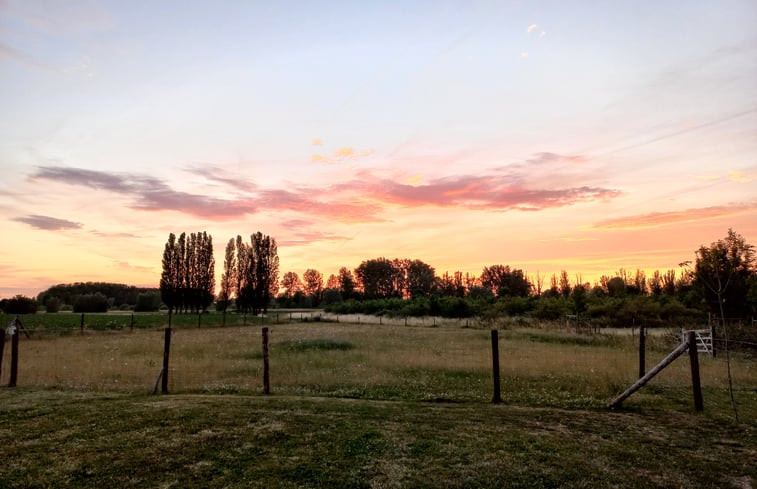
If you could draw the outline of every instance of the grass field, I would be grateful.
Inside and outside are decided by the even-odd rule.
[[[271,396],[261,396],[262,359],[260,327],[186,328],[173,332],[169,396],[149,396],[162,361],[163,331],[143,330],[43,336],[21,341],[19,388],[0,390],[0,456],[0,487],[738,487],[751,487],[757,480],[757,375],[754,358],[733,354],[732,370],[740,422],[735,421],[728,396],[725,360],[700,356],[705,413],[694,413],[688,360],[683,356],[615,412],[605,409],[608,402],[634,381],[639,369],[635,338],[616,335],[588,335],[538,329],[501,330],[500,348],[504,405],[491,406],[490,331],[455,327],[416,327],[314,322],[271,325]],[[672,350],[665,336],[649,337],[648,368]],[[0,381],[7,382],[7,347]]]

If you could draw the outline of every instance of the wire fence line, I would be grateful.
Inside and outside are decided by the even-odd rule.
[[[270,330],[271,383],[273,395],[317,396],[446,402],[488,402],[492,395],[491,347],[489,331],[481,327],[460,327],[460,323],[403,324],[367,324],[306,315],[300,320],[293,312],[293,322],[267,323]],[[576,332],[562,328],[516,328],[500,330],[501,383],[504,402],[540,406],[604,408],[608,400],[636,380],[639,368],[638,336]],[[163,364],[164,328],[137,328],[133,330],[101,331],[85,329],[84,333],[61,335],[33,335],[20,338],[18,386],[140,393],[152,392]],[[191,393],[260,395],[263,390],[263,353],[260,325],[172,329],[167,391],[174,394]],[[650,393],[636,394],[642,404],[679,408],[689,401],[690,380],[687,361],[680,359],[654,380]],[[721,406],[727,398],[725,360],[701,355],[705,405]],[[757,372],[748,356],[732,357],[733,379],[739,404],[757,406]],[[646,339],[646,361],[649,368],[670,352],[673,336],[658,335]],[[6,345],[0,368],[0,384],[7,383],[9,368],[9,349]]]

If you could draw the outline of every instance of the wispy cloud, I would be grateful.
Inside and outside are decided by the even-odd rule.
[[[80,229],[83,224],[77,222],[40,215],[29,215],[29,216],[13,218],[12,220],[24,223],[36,229],[51,231],[73,229]]]
[[[715,206],[700,208],[695,208],[678,211],[660,212],[629,216],[619,218],[609,219],[598,222],[592,227],[602,229],[630,229],[653,228],[678,223],[699,221],[705,219],[712,219],[747,213],[754,213],[757,209],[757,204],[754,203],[750,204],[738,204],[722,206]]]
[[[175,211],[207,219],[221,220],[232,219],[262,211],[287,211],[309,216],[325,217],[342,222],[376,222],[384,220],[381,216],[387,205],[410,207],[455,207],[476,210],[514,210],[531,211],[610,199],[620,194],[618,190],[588,185],[571,185],[563,178],[559,185],[540,185],[538,177],[530,177],[526,164],[519,170],[512,170],[489,175],[461,175],[432,179],[420,185],[420,177],[412,179],[410,184],[403,176],[397,179],[382,177],[369,171],[362,171],[352,180],[317,189],[307,186],[294,186],[266,189],[250,186],[251,192],[235,199],[222,200],[211,196],[176,191],[165,183],[154,178],[140,175],[109,174],[92,170],[60,167],[40,167],[30,180],[50,180],[117,193],[134,199],[130,208],[151,211]],[[538,153],[531,165],[567,164],[578,160],[547,153]],[[223,181],[228,178],[215,173],[214,180]]]
[[[91,230],[90,233],[91,234],[98,237],[111,238],[140,238],[140,236],[135,234],[119,232],[115,233],[104,232],[97,230]]]
[[[578,164],[586,163],[588,160],[584,157],[580,155],[565,155],[549,152],[538,152],[533,155],[532,158],[527,159],[526,163],[530,165],[539,165],[559,163]]]
[[[729,171],[729,177],[731,181],[741,183],[747,183],[751,182],[756,179],[754,174],[738,171]]]
[[[241,200],[224,200],[208,196],[177,191],[157,179],[149,176],[113,174],[92,170],[63,167],[40,167],[30,178],[34,180],[48,180],[128,195],[135,199],[131,208],[145,210],[169,210],[181,212],[200,217],[218,219],[229,219],[253,212],[257,209],[252,202]]]
[[[386,180],[364,189],[374,198],[386,203],[408,206],[420,206],[457,207],[482,210],[516,210],[533,211],[556,207],[562,207],[584,202],[612,199],[621,193],[617,190],[586,186],[552,189],[530,188],[510,181],[506,178],[494,176],[460,176],[434,180],[427,184],[414,186]]]
[[[538,28],[538,25],[536,24],[532,24],[527,28],[527,32],[530,34],[531,33]]]
[[[327,163],[340,163],[346,161],[350,161],[369,156],[373,154],[373,150],[368,150],[358,151],[351,147],[343,147],[337,149],[329,156],[318,154],[314,154],[310,157],[312,162]]]
[[[320,241],[348,241],[352,239],[348,237],[335,235],[318,231],[303,231],[303,232],[295,232],[291,238],[286,237],[281,240],[277,240],[278,244],[282,246],[298,246],[305,245]]]
[[[216,166],[209,165],[186,168],[186,171],[206,179],[209,181],[219,183],[232,188],[246,192],[252,192],[257,188],[256,184],[240,176],[228,175],[226,170]]]

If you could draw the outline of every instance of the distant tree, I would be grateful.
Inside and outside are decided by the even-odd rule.
[[[236,281],[236,254],[235,241],[232,237],[228,242],[225,249],[225,254],[221,284],[218,300],[218,307],[216,308],[221,310],[223,314],[222,322],[225,327],[226,320],[226,313],[230,303]]]
[[[750,313],[750,308],[747,301],[752,278],[757,273],[754,268],[755,261],[754,246],[747,243],[741,235],[729,229],[726,237],[713,243],[709,247],[701,246],[696,252],[696,257],[694,285],[704,296],[711,311],[723,317],[741,317]]]
[[[37,297],[37,302],[46,306],[48,299],[54,297],[58,298],[61,303],[61,307],[64,305],[73,305],[75,297],[85,294],[93,294],[98,292],[113,300],[115,304],[126,304],[130,306],[135,306],[138,294],[148,292],[159,292],[159,288],[136,287],[123,284],[102,282],[78,282],[70,284],[60,284],[52,286],[44,291],[40,292]]]
[[[663,289],[662,275],[660,274],[659,270],[655,270],[652,276],[648,281],[649,292],[655,297],[658,297],[662,295]]]
[[[254,269],[250,262],[251,258],[250,246],[245,243],[240,235],[236,236],[236,270],[235,274],[236,282],[235,290],[236,294],[236,303],[237,311],[246,314],[250,311],[253,299],[253,293],[255,278],[253,273]]]
[[[677,289],[677,283],[675,270],[670,269],[662,277],[662,290],[664,295],[671,296],[675,296]]]
[[[646,295],[648,291],[646,275],[644,271],[640,269],[637,269],[633,280],[633,284],[637,294],[642,295]]]
[[[607,292],[610,297],[621,297],[625,296],[626,292],[626,281],[621,277],[617,276],[612,278],[607,281]]]
[[[582,284],[577,284],[571,292],[571,300],[574,306],[574,312],[577,314],[581,314],[585,312],[587,308],[587,287]]]
[[[339,289],[342,295],[343,299],[348,300],[346,299],[354,298],[355,294],[356,286],[356,281],[353,274],[350,270],[345,267],[340,267],[337,278],[339,283]]]
[[[38,307],[38,303],[34,298],[30,298],[22,295],[17,295],[12,298],[0,300],[0,308],[7,314],[36,314]]]
[[[364,261],[355,269],[355,275],[362,287],[364,295],[367,299],[371,299],[397,297],[401,297],[402,291],[396,287],[399,282],[398,277],[401,273],[392,261],[382,257]]]
[[[195,255],[195,274],[197,278],[194,284],[196,288],[196,302],[194,305],[198,312],[205,311],[212,303],[214,298],[215,284],[215,262],[213,249],[212,237],[205,232],[197,233]]]
[[[160,309],[161,301],[161,295],[157,292],[145,292],[138,295],[136,303],[134,309],[135,312],[142,312],[157,311]]]
[[[462,272],[456,271],[452,276],[447,272],[437,279],[437,284],[436,288],[442,296],[453,297],[464,297],[467,292]]]
[[[302,290],[302,283],[297,273],[289,271],[291,272],[287,272],[282,276],[280,284],[284,291],[282,294],[285,299],[291,299],[295,293]]]
[[[326,288],[323,292],[323,296],[322,303],[326,306],[343,302],[342,294],[338,289],[332,288]]]
[[[109,305],[108,297],[99,292],[94,294],[84,294],[77,297],[74,302],[73,307],[73,311],[76,313],[98,313],[107,312]]]
[[[272,297],[276,296],[279,286],[278,282],[279,266],[279,256],[278,258],[276,239],[258,232],[251,236],[250,253],[250,268],[254,270],[253,299],[252,304],[253,314],[260,312],[266,313]]]
[[[44,303],[45,307],[45,311],[48,313],[56,313],[60,311],[62,305],[62,301],[58,297],[54,296],[49,296]]]
[[[402,271],[404,275],[404,281],[405,285],[404,296],[411,298],[426,297],[430,296],[434,288],[436,281],[435,269],[423,261],[415,259],[416,260],[406,260],[402,261]]]
[[[572,290],[569,279],[568,274],[566,270],[561,270],[559,281],[559,291],[562,296],[566,298],[570,296]]]
[[[164,248],[162,263],[162,272],[160,282],[160,291],[162,300],[168,308],[169,312],[169,328],[171,325],[171,317],[174,310],[179,306],[181,299],[181,277],[179,268],[181,265],[181,260],[178,256],[179,250],[175,234],[170,232],[168,240]]]
[[[503,297],[509,296],[526,297],[530,294],[532,286],[521,269],[512,269],[508,266],[498,265],[493,265],[483,269],[481,276],[481,284],[498,296]]]
[[[327,280],[325,287],[325,289],[332,289],[339,290],[339,281],[338,277],[334,274],[330,274]]]
[[[307,269],[303,275],[303,285],[304,293],[312,297],[314,306],[320,302],[323,289],[323,277],[321,273],[314,269]]]
[[[468,288],[468,297],[473,300],[482,300],[486,301],[494,299],[494,295],[490,288],[479,285]]]

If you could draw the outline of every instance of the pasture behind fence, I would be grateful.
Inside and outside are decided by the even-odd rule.
[[[312,318],[304,322],[268,322],[270,359],[269,388],[273,395],[322,396],[390,400],[452,402],[489,402],[496,398],[492,386],[492,340],[489,330],[446,324],[416,326],[400,324],[370,324]],[[601,408],[640,377],[642,350],[648,364],[653,365],[670,352],[675,335],[645,335],[645,348],[640,350],[638,336],[577,333],[560,329],[513,328],[498,331],[502,401],[514,404]],[[145,393],[151,392],[164,363],[165,329],[124,328],[107,332],[85,329],[84,334],[40,335],[20,339],[18,385],[82,390]],[[259,395],[265,391],[264,351],[260,324],[244,326],[216,327],[176,327],[172,331],[165,390],[173,394],[194,393]],[[650,392],[640,391],[629,402],[678,406],[691,404],[691,380],[688,362],[682,357],[654,379]],[[706,405],[721,405],[727,398],[724,360],[702,356],[702,384]],[[756,374],[749,358],[733,356],[733,377],[739,405],[755,404]],[[8,382],[9,360],[7,351],[0,364],[0,384]]]

